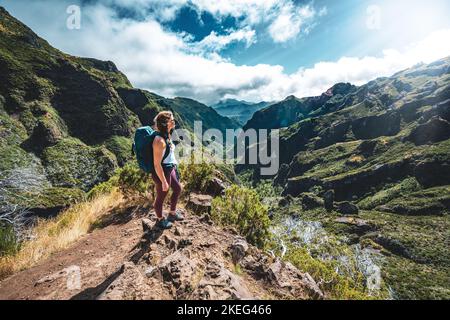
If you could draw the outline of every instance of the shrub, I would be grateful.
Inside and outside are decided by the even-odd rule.
[[[87,198],[90,200],[102,195],[111,193],[114,189],[119,187],[119,181],[120,175],[122,171],[122,168],[119,168],[110,179],[97,185],[93,188],[87,193]]]
[[[245,237],[251,243],[263,249],[270,238],[270,233],[269,229],[270,221],[268,215],[268,211],[266,207],[262,205],[257,193],[253,190],[235,185],[233,185],[225,191],[225,197],[218,197],[212,200],[212,205],[211,216],[214,221],[222,225],[229,225],[237,227],[239,233]]]
[[[124,197],[129,199],[136,198],[147,197],[148,193],[153,191],[153,181],[149,175],[140,169],[135,161],[134,161],[124,166],[120,172],[118,180],[118,185],[120,190]]]
[[[332,260],[322,261],[312,257],[306,248],[297,247],[295,248],[291,247],[284,258],[292,263],[301,270],[310,274],[317,282],[328,298],[333,299],[343,299],[362,300],[371,299],[364,287],[362,275],[359,275],[358,279],[352,279],[336,272],[337,262]]]
[[[179,167],[181,178],[184,185],[183,189],[186,195],[192,192],[197,192],[202,193],[206,191],[207,184],[212,178],[215,170],[215,166],[213,164],[205,162],[199,163],[198,164],[193,161],[187,162],[182,162]]]
[[[16,235],[15,231],[12,225],[0,221],[0,256],[10,255],[16,253],[19,247],[19,242]]]

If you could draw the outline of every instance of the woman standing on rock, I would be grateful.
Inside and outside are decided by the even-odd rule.
[[[171,111],[162,111],[155,117],[154,121],[156,129],[159,133],[155,138],[153,142],[153,149],[154,173],[151,174],[154,181],[156,189],[156,198],[154,204],[155,212],[158,219],[156,226],[163,229],[167,229],[171,227],[173,222],[183,220],[183,215],[176,209],[179,196],[182,190],[182,187],[179,181],[179,175],[177,167],[178,163],[175,157],[175,146],[171,139],[172,132],[175,127],[175,120]],[[163,204],[169,189],[172,188],[172,193],[170,201],[170,211],[167,218],[163,218]],[[166,151],[166,148],[170,148],[170,151]]]

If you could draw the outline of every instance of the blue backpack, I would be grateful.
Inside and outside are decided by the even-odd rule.
[[[144,172],[149,173],[155,173],[154,167],[153,154],[153,142],[155,137],[159,136],[163,137],[160,132],[154,130],[149,126],[145,126],[137,129],[135,133],[132,152],[136,155],[136,158],[139,166]],[[165,137],[166,148],[163,160],[169,155],[170,151],[170,145]]]

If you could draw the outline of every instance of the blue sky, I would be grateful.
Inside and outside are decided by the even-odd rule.
[[[337,82],[345,81],[359,85],[380,76],[387,76],[422,61],[429,62],[450,55],[450,2],[445,0],[380,0],[376,1],[358,0],[188,0],[33,0],[0,0],[0,4],[59,49],[72,54],[114,61],[136,87],[147,89],[168,97],[185,96],[210,104],[224,98],[234,98],[252,101],[272,101],[282,99],[291,94],[298,96],[318,95]],[[66,12],[70,4],[80,7],[80,28],[68,28],[67,22],[74,12]]]

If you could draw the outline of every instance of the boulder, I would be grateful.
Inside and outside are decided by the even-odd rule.
[[[189,199],[187,203],[186,208],[192,210],[195,214],[200,215],[206,213],[210,214],[211,210],[211,203],[213,198],[209,195],[191,193],[189,196]]]
[[[143,218],[141,221],[142,226],[143,230],[144,233],[149,232],[151,232],[153,228],[153,222],[149,219],[147,218]]]
[[[284,263],[278,259],[270,265],[267,271],[266,278],[274,287],[274,288],[280,295],[291,296],[298,298],[307,296],[314,299],[323,299],[324,295],[317,284],[309,274],[300,272],[297,268],[290,263]]]
[[[205,186],[205,189],[208,195],[210,195],[213,197],[220,196],[224,194],[226,187],[225,183],[220,179],[216,177],[214,177],[208,181]]]
[[[359,213],[359,208],[354,204],[350,202],[346,201],[337,204],[337,211],[342,214],[345,215],[355,215]]]
[[[232,259],[234,264],[238,264],[245,256],[248,249],[248,245],[245,239],[238,239],[229,247],[229,251],[231,252]]]

